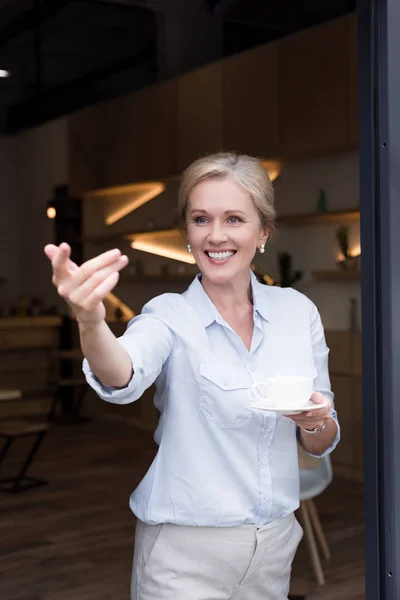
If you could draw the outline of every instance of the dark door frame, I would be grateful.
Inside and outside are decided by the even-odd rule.
[[[366,600],[398,600],[400,596],[400,577],[397,571],[400,564],[400,34],[400,0],[359,0],[358,10],[360,193],[362,261],[362,322],[365,497],[365,532]]]

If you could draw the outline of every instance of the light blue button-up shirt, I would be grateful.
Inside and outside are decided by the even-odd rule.
[[[290,288],[269,287],[259,283],[251,272],[254,310],[254,331],[250,350],[246,349],[241,339],[221,316],[197,277],[184,294],[163,294],[146,304],[141,314],[133,319],[119,341],[131,356],[134,374],[128,386],[122,389],[104,387],[93,374],[86,359],[83,368],[89,383],[101,398],[111,403],[122,404],[136,401],[153,382],[156,387],[154,402],[161,414],[155,434],[158,452],[145,477],[131,496],[130,507],[139,519],[149,524],[170,523],[193,526],[238,526],[244,524],[263,525],[293,512],[299,506],[299,473],[295,423],[288,417],[252,408],[251,384],[271,375],[310,376],[314,377],[314,390],[333,400],[328,371],[328,352],[318,311],[310,299]],[[339,442],[339,426],[338,433],[328,454]],[[336,413],[332,408],[332,414],[336,421]]]

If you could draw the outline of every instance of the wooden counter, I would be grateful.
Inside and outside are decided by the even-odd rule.
[[[55,372],[56,366],[59,330],[62,318],[55,316],[46,316],[42,317],[0,318],[0,388],[16,388],[21,390],[22,398],[6,402],[2,402],[0,406],[0,418],[22,416],[26,417],[45,413],[52,394],[51,379]]]

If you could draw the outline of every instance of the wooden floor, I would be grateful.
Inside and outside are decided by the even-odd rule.
[[[49,485],[16,495],[0,494],[0,600],[128,600],[134,530],[134,519],[128,507],[129,494],[142,477],[155,451],[150,434],[121,423],[102,421],[94,421],[73,426],[54,426],[45,441],[32,470],[32,474],[49,480]],[[360,485],[336,481],[325,495],[317,503],[332,552],[332,559],[324,566],[327,582],[323,587],[315,586],[306,551],[302,542],[295,562],[292,584],[293,592],[306,591],[308,600],[363,600],[363,558],[362,489]],[[6,475],[8,470],[4,464],[2,475]],[[9,466],[17,456],[11,456]]]

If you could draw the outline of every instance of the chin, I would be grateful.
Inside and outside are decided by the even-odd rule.
[[[216,284],[223,285],[230,282],[238,277],[243,274],[243,270],[238,270],[237,268],[221,267],[213,268],[208,265],[204,269],[200,268],[201,273],[203,277],[207,279],[211,283]],[[246,269],[246,273],[249,271]]]

